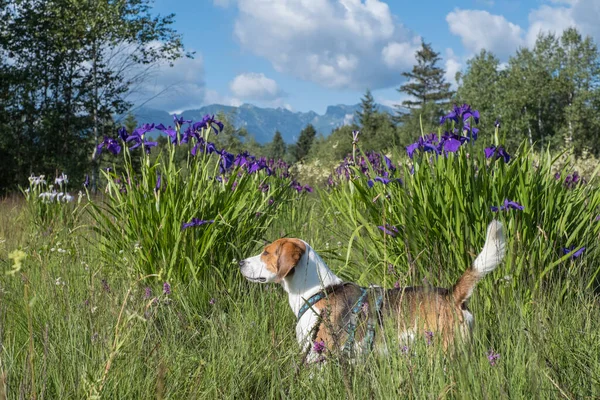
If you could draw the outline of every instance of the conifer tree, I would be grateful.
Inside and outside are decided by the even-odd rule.
[[[275,160],[284,159],[286,152],[286,145],[280,132],[277,130],[274,135],[272,142],[268,145],[268,157]]]
[[[444,76],[445,72],[443,68],[436,65],[441,59],[438,53],[433,50],[431,44],[423,41],[422,46],[416,53],[416,58],[417,64],[413,66],[412,71],[401,74],[409,80],[398,89],[398,92],[409,94],[410,98],[397,105],[398,113],[395,120],[404,124],[416,121],[418,121],[421,116],[427,125],[435,125],[439,116],[443,113],[444,107],[448,104],[454,93],[450,88],[450,83],[446,82]]]
[[[301,132],[293,151],[295,157],[297,161],[302,161],[308,154],[312,146],[312,144],[316,135],[316,130],[312,124],[308,124]]]

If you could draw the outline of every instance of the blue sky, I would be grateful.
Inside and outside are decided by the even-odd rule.
[[[196,52],[196,58],[179,60],[172,69],[164,65],[156,68],[140,93],[147,106],[173,112],[215,103],[231,105],[250,103],[265,107],[284,107],[294,111],[314,111],[322,115],[328,105],[358,103],[367,88],[371,89],[377,102],[390,105],[400,102],[403,96],[395,90],[404,82],[401,73],[410,69],[414,62],[414,51],[419,48],[421,39],[431,43],[442,58],[441,64],[447,71],[447,79],[453,83],[456,72],[465,68],[466,61],[483,48],[491,50],[504,62],[521,46],[531,46],[540,31],[558,33],[570,26],[575,26],[582,32],[600,41],[600,0],[469,0],[465,1],[431,0],[411,1],[397,0],[155,0],[153,12],[164,15],[172,12],[176,14],[174,27],[182,34],[185,47]],[[166,88],[168,93],[152,97]]]

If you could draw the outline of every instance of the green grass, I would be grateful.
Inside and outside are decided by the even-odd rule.
[[[469,304],[476,318],[473,342],[470,347],[458,347],[453,354],[443,356],[438,346],[418,342],[407,355],[395,350],[386,356],[372,354],[348,366],[332,355],[325,365],[304,367],[295,338],[295,319],[280,286],[251,284],[238,275],[225,286],[219,278],[183,283],[172,282],[172,294],[162,294],[162,282],[151,278],[139,280],[130,277],[131,261],[105,265],[89,229],[69,230],[58,225],[41,233],[29,220],[23,202],[10,198],[0,204],[0,398],[85,398],[94,397],[126,399],[153,398],[295,398],[299,399],[326,398],[472,398],[483,399],[510,398],[600,398],[600,316],[598,299],[586,286],[588,277],[578,273],[564,274],[531,295],[516,282],[505,283],[499,270],[485,278],[494,284],[480,286]],[[270,240],[283,235],[297,236],[308,240],[336,272],[343,267],[346,248],[323,221],[319,204],[310,199],[298,204],[295,213],[277,221],[265,237]],[[28,255],[19,273],[5,274],[13,268],[7,254],[20,248]],[[501,355],[496,365],[491,366],[485,354],[492,349]],[[235,269],[232,260],[220,259],[218,268]],[[145,299],[145,287],[151,287],[153,297]],[[393,343],[393,333],[385,331],[386,339]]]

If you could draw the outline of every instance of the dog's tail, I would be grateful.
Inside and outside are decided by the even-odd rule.
[[[497,267],[502,260],[505,254],[505,241],[502,224],[495,219],[488,225],[486,240],[482,250],[473,263],[472,267],[465,272],[458,281],[453,288],[453,297],[456,305],[460,307],[472,294],[473,290],[480,279]]]

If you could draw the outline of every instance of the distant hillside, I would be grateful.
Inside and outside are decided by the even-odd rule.
[[[355,112],[360,109],[360,105],[341,105],[329,106],[324,114],[320,115],[312,111],[306,112],[292,112],[283,108],[262,108],[249,104],[244,104],[238,107],[213,104],[194,110],[186,110],[181,114],[184,118],[196,121],[201,120],[205,114],[216,114],[221,111],[230,116],[232,122],[236,128],[245,127],[249,133],[255,137],[258,142],[262,144],[270,142],[276,130],[279,130],[287,143],[294,143],[302,129],[309,123],[313,124],[318,133],[328,136],[333,129],[352,122],[355,116]],[[152,122],[157,124],[162,123],[166,126],[173,125],[173,116],[164,111],[147,108],[138,108],[133,113],[139,124]],[[393,110],[388,106],[378,105],[378,110],[393,114]]]

